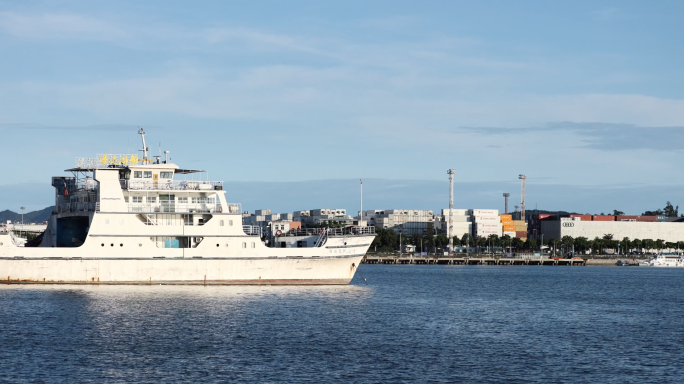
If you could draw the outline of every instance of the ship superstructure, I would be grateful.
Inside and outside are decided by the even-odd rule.
[[[170,162],[168,155],[150,157],[145,142],[145,132],[140,129],[143,146],[142,155],[102,154],[93,159],[80,158],[76,160],[76,167],[66,170],[72,173],[72,177],[52,177],[52,184],[55,189],[55,207],[38,247],[23,246],[11,231],[0,232],[0,280],[6,282],[149,284],[153,283],[200,284],[348,284],[375,236],[374,227],[353,226],[341,228],[328,228],[305,232],[296,244],[285,248],[266,246],[285,243],[270,241],[260,227],[242,226],[242,210],[240,204],[227,202],[223,182],[202,180],[203,171],[181,168]]]

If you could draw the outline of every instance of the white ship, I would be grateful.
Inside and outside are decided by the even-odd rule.
[[[661,267],[684,267],[684,256],[679,253],[661,253],[651,258],[647,263],[648,266]]]
[[[33,247],[26,245],[9,230],[0,231],[0,282],[7,283],[162,284],[349,284],[375,236],[374,227],[356,226],[298,231],[284,234],[274,228],[267,234],[261,227],[242,226],[242,212],[240,204],[227,202],[222,182],[186,179],[202,171],[180,168],[169,161],[167,154],[149,159],[144,132],[140,129],[143,145],[142,156],[104,154],[92,159],[77,159],[75,168],[65,170],[74,177],[52,177],[52,184],[56,191],[54,211],[42,236]]]

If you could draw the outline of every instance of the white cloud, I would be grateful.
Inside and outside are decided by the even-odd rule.
[[[69,14],[49,13],[38,15],[28,15],[11,12],[0,12],[0,29],[10,34],[21,37],[51,39],[71,39],[105,41],[116,41],[130,36],[125,29],[103,20],[76,14]]]

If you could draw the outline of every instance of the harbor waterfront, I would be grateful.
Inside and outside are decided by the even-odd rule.
[[[486,266],[362,265],[350,286],[148,286],[0,285],[0,382],[24,382],[273,382],[380,383],[395,382],[538,383],[561,382],[609,383],[680,383],[684,366],[680,353],[684,340],[684,268],[557,268]]]
[[[470,256],[463,255],[443,256],[386,255],[378,255],[368,254],[362,260],[362,264],[393,264],[406,265],[410,264],[423,265],[487,265],[536,266],[615,266],[620,264],[638,266],[639,260],[613,259],[586,259],[578,257],[569,258],[553,257],[508,257],[500,255],[478,256],[474,255]]]

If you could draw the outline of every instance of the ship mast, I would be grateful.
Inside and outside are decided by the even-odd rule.
[[[139,132],[137,133],[141,135],[143,148],[142,150],[143,154],[143,164],[147,164],[148,152],[148,148],[146,147],[145,138],[145,133],[143,129],[144,128],[140,128]]]

